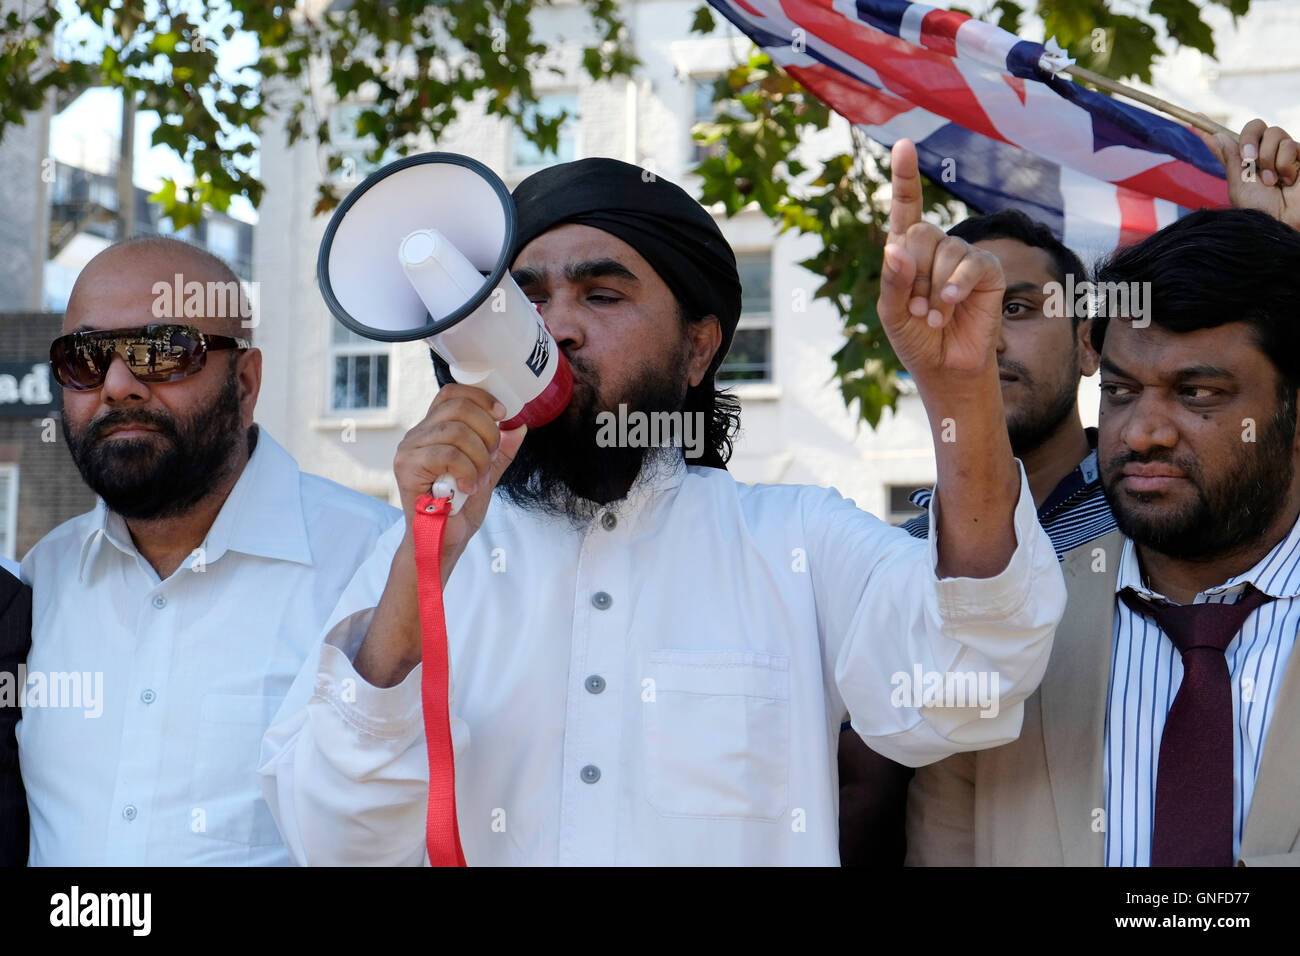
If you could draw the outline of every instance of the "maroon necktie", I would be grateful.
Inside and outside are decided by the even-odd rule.
[[[1271,598],[1248,583],[1236,604],[1155,605],[1127,587],[1120,594],[1133,611],[1154,619],[1180,652],[1183,668],[1182,682],[1166,717],[1159,750],[1151,859],[1152,866],[1231,866],[1233,862],[1233,720],[1231,686],[1225,651],[1249,615]]]

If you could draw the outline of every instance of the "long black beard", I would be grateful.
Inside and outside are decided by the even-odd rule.
[[[1103,488],[1119,530],[1139,544],[1159,554],[1190,561],[1204,561],[1231,554],[1264,535],[1287,504],[1295,468],[1292,449],[1296,424],[1296,406],[1288,400],[1284,403],[1251,454],[1245,452],[1250,443],[1243,443],[1243,453],[1217,484],[1209,484],[1195,462],[1174,458],[1165,449],[1144,457],[1128,452],[1116,456],[1102,468]],[[1197,491],[1196,501],[1157,520],[1128,509],[1129,494],[1121,496],[1115,488],[1123,478],[1122,469],[1128,463],[1163,462],[1180,469]],[[1149,496],[1136,496],[1141,502]]]
[[[599,413],[613,412],[621,401],[631,412],[681,411],[686,393],[685,371],[679,368],[667,375],[661,370],[645,370],[632,384],[627,395],[615,402],[603,401],[597,371],[579,357],[569,358],[574,374],[574,393],[569,407],[552,423],[530,430],[497,487],[512,503],[535,513],[566,519],[575,527],[585,526],[609,503],[625,498],[639,477],[650,478],[673,465],[673,458],[683,456],[680,447],[601,447],[597,442]]]
[[[129,520],[154,520],[181,516],[210,493],[227,476],[235,447],[245,436],[241,424],[237,376],[232,371],[216,400],[185,421],[158,412],[141,409],[113,409],[80,431],[65,421],[64,436],[73,459],[86,484],[103,499],[110,510]],[[108,429],[127,424],[138,424],[158,429],[160,437],[99,441]]]

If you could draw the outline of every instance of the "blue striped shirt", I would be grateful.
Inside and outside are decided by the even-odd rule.
[[[1181,655],[1155,622],[1140,616],[1119,598],[1115,602],[1114,637],[1105,732],[1104,770],[1106,811],[1106,866],[1149,866],[1159,749],[1163,725],[1182,678]],[[1287,536],[1251,569],[1195,596],[1194,603],[1236,603],[1247,581],[1275,598],[1250,615],[1225,652],[1232,686],[1234,734],[1234,790],[1233,855],[1238,855],[1277,693],[1300,626],[1300,525],[1298,521]],[[1126,538],[1118,572],[1116,593],[1129,585],[1146,599],[1167,603],[1165,598],[1143,586],[1134,543]]]
[[[1097,430],[1091,427],[1086,432],[1092,451],[1077,467],[1063,479],[1038,509],[1039,521],[1051,540],[1059,560],[1068,551],[1116,529],[1115,521],[1105,497],[1099,476],[1096,448]],[[928,534],[928,515],[920,514],[900,526],[914,537],[926,538]],[[934,493],[927,488],[912,493],[910,501],[927,510]]]

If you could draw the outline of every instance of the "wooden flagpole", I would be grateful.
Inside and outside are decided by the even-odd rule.
[[[1142,91],[1138,90],[1076,65],[1066,67],[1061,71],[1112,93],[1134,100],[1211,134],[1227,133],[1235,143],[1239,141],[1238,134],[1202,116]]]

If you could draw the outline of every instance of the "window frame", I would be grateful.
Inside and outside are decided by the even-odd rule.
[[[0,548],[0,555],[17,562],[16,546],[18,511],[18,494],[20,475],[19,463],[13,462],[0,462],[0,473],[8,473],[10,477],[7,500],[0,503],[0,531],[4,533],[5,547]]]
[[[327,333],[328,359],[325,380],[325,416],[331,419],[387,416],[394,410],[393,399],[395,361],[393,343],[369,340],[336,342],[334,336],[334,329],[336,325],[351,334],[355,335],[333,317]],[[334,384],[337,360],[341,358],[387,356],[387,383],[386,404],[357,407],[339,407],[334,404],[335,392]]]
[[[544,156],[538,164],[520,164],[516,162],[516,149],[522,139],[522,133],[512,123],[508,129],[505,156],[507,176],[522,178],[559,163],[583,159],[579,105],[581,92],[575,87],[558,87],[539,91],[537,97],[539,105],[549,97],[571,97],[573,101],[569,118],[560,130],[557,147],[563,142],[567,130],[572,139],[574,153],[570,159],[565,159],[558,147],[554,157]],[[525,144],[532,150],[532,144],[524,140]]]
[[[371,163],[365,159],[365,154],[377,144],[373,135],[357,136],[354,124],[341,123],[341,113],[347,109],[362,112],[375,106],[373,101],[346,99],[335,103],[329,109],[328,120],[332,151],[343,161],[351,157],[354,163],[354,169],[349,171],[345,165],[326,175],[330,183],[350,188],[355,186],[372,173],[398,157],[392,149],[386,149],[382,158],[378,163]]]
[[[689,90],[691,122],[687,129],[688,153],[688,163],[698,166],[707,159],[721,154],[721,143],[705,144],[694,139],[693,132],[694,126],[704,122],[710,122],[717,116],[719,104],[710,98],[710,103],[713,108],[712,116],[704,117],[697,115],[697,99],[699,87],[706,85],[711,86],[721,77],[721,72],[690,73],[688,86]]]
[[[771,288],[774,271],[772,259],[774,250],[770,247],[762,249],[748,249],[735,251],[739,273],[742,258],[756,259],[761,257],[765,259],[768,269],[769,302],[767,311],[742,312],[737,327],[736,332],[765,328],[768,332],[768,344],[766,360],[767,372],[765,378],[722,378],[721,373],[726,364],[726,359],[719,368],[716,378],[717,384],[721,387],[754,386],[771,386],[777,383],[775,371],[775,338],[776,334],[774,310],[772,306]]]

